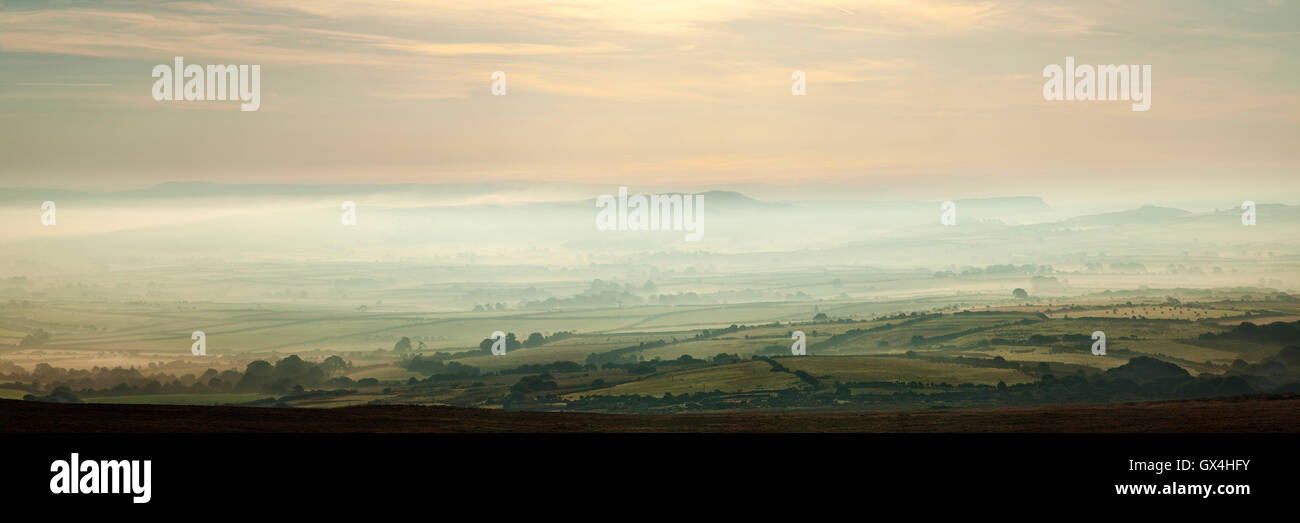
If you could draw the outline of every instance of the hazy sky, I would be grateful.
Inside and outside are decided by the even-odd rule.
[[[882,194],[926,197],[1034,194],[1050,198],[1223,198],[1300,203],[1300,44],[1300,8],[1294,0],[1114,2],[892,0],[866,1],[553,0],[485,1],[360,0],[163,2],[0,1],[0,186],[131,188],[178,180],[339,183],[475,181],[501,179],[560,180],[630,185],[842,184],[879,188]],[[237,102],[158,102],[151,97],[153,65],[170,63],[183,55],[187,64],[256,64],[262,66],[261,110],[241,113]],[[1063,63],[1069,55],[1079,64],[1150,64],[1154,73],[1151,110],[1134,113],[1127,102],[1048,102],[1042,96],[1044,66]],[[791,95],[793,71],[807,73],[807,96]],[[492,96],[492,72],[506,72],[508,95]]]

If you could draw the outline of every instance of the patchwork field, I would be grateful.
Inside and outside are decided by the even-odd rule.
[[[885,382],[960,383],[971,383],[983,385],[995,385],[1000,382],[1010,385],[1035,381],[1033,377],[1017,370],[996,368],[983,368],[936,361],[889,357],[805,357],[801,358],[783,358],[779,360],[781,364],[793,370],[802,370],[820,379],[844,382],[858,382],[881,381]]]
[[[309,265],[211,267],[188,274],[165,268],[114,273],[98,288],[10,286],[19,298],[0,303],[0,398],[140,404],[254,404],[321,408],[370,404],[458,405],[492,409],[628,411],[921,408],[1076,401],[1097,397],[1043,389],[1045,378],[1097,379],[1125,370],[1134,358],[1148,357],[1203,381],[1249,370],[1273,377],[1251,380],[1252,390],[1286,385],[1285,376],[1262,367],[1290,343],[1286,338],[1233,334],[1244,325],[1300,318],[1300,306],[1288,294],[1269,289],[1142,289],[1123,292],[1078,292],[1091,276],[1074,274],[1075,294],[1044,299],[1012,297],[1005,289],[1018,285],[1010,276],[940,278],[912,271],[775,272],[719,275],[707,281],[696,273],[662,274],[642,287],[601,281],[536,281],[528,287],[444,282],[432,286],[417,282],[427,271],[403,272],[387,266],[384,279],[356,266],[350,278]],[[475,291],[490,296],[510,292],[602,292],[632,301],[550,308],[486,303],[458,309],[448,304]],[[771,299],[669,304],[633,299],[648,286],[753,298],[759,286]],[[163,282],[179,282],[225,299],[186,301]],[[515,336],[503,355],[488,350],[496,330]],[[191,354],[193,332],[205,333],[206,355]],[[804,334],[807,357],[792,355],[793,332]],[[1095,331],[1106,333],[1106,355],[1092,353]],[[1214,384],[1205,390],[1241,390],[1241,384]],[[519,269],[522,282],[538,276],[533,269]],[[1124,278],[1109,274],[1094,278],[1098,284]],[[301,291],[291,286],[273,281],[301,281]],[[998,397],[1003,387],[1018,392]]]

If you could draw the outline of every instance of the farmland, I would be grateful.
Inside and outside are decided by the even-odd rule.
[[[412,311],[400,292],[375,298],[373,307],[339,307],[328,300],[251,303],[78,299],[56,294],[0,305],[1,360],[11,380],[2,397],[42,396],[61,384],[86,403],[275,405],[319,408],[371,404],[449,405],[536,410],[672,410],[925,408],[964,392],[1033,385],[1046,376],[1100,376],[1145,355],[1206,379],[1226,375],[1236,365],[1261,363],[1279,352],[1286,341],[1210,337],[1256,321],[1297,317],[1300,307],[1284,293],[1263,289],[1153,290],[1108,300],[1104,293],[1027,304],[993,293],[907,299],[885,296],[878,302],[850,298],[707,305],[646,305],[578,310]],[[277,363],[288,357],[316,366],[333,356],[344,363],[313,380],[255,387],[239,382],[254,362]],[[493,331],[509,332],[521,341],[499,356],[483,349]],[[111,368],[128,369],[140,377],[127,387],[96,381]],[[202,330],[207,336],[206,355],[190,354],[190,331]],[[795,330],[806,335],[807,356],[792,356],[790,348]],[[672,397],[720,395],[685,407],[671,408]],[[1093,331],[1107,334],[1105,355],[1091,352]],[[625,406],[625,398],[653,398],[664,405]],[[22,342],[34,328],[48,334],[39,344]],[[949,404],[978,406],[988,400],[966,398]],[[442,368],[473,371],[459,376]],[[776,401],[796,393],[802,400]]]
[[[803,206],[758,201],[737,193],[713,192],[709,247],[697,251],[656,235],[629,242],[575,226],[589,224],[590,206],[580,202],[435,207],[369,207],[361,229],[339,229],[335,202],[276,196],[285,206],[245,212],[214,202],[226,218],[98,232],[85,230],[11,238],[0,256],[0,398],[62,403],[239,406],[324,409],[357,406],[443,406],[512,411],[666,414],[753,412],[923,411],[1177,400],[1300,389],[1296,247],[1289,235],[1300,221],[1300,207],[1269,206],[1270,219],[1243,235],[1238,217],[1223,212],[1171,213],[1149,208],[1078,219],[1111,224],[1080,227],[1075,220],[1033,221],[1045,205],[1035,199],[995,199],[977,204],[971,227],[956,231],[935,226],[921,204]],[[77,210],[110,217],[125,204],[107,196],[101,201],[71,201]],[[785,245],[772,244],[765,227],[789,231],[791,222],[805,227]],[[429,223],[457,223],[465,229],[425,229]],[[873,219],[890,228],[862,227]]]

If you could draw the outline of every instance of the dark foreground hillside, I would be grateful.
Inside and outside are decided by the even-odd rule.
[[[63,404],[7,400],[0,401],[0,432],[129,432],[148,433],[244,432],[1100,432],[1168,432],[1221,433],[1300,432],[1300,395],[1282,394],[1164,402],[933,411],[881,412],[815,412],[643,415],[524,412],[425,406],[362,406],[330,409],[82,404]]]

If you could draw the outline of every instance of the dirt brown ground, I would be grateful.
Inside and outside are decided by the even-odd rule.
[[[1300,395],[1284,394],[1163,402],[935,411],[742,413],[716,414],[635,415],[520,412],[428,406],[365,406],[328,409],[296,409],[239,407],[60,404],[0,400],[0,433],[45,433],[160,433],[297,432],[301,433],[444,432],[805,432],[893,432],[1168,433],[1227,433],[1300,432]]]

